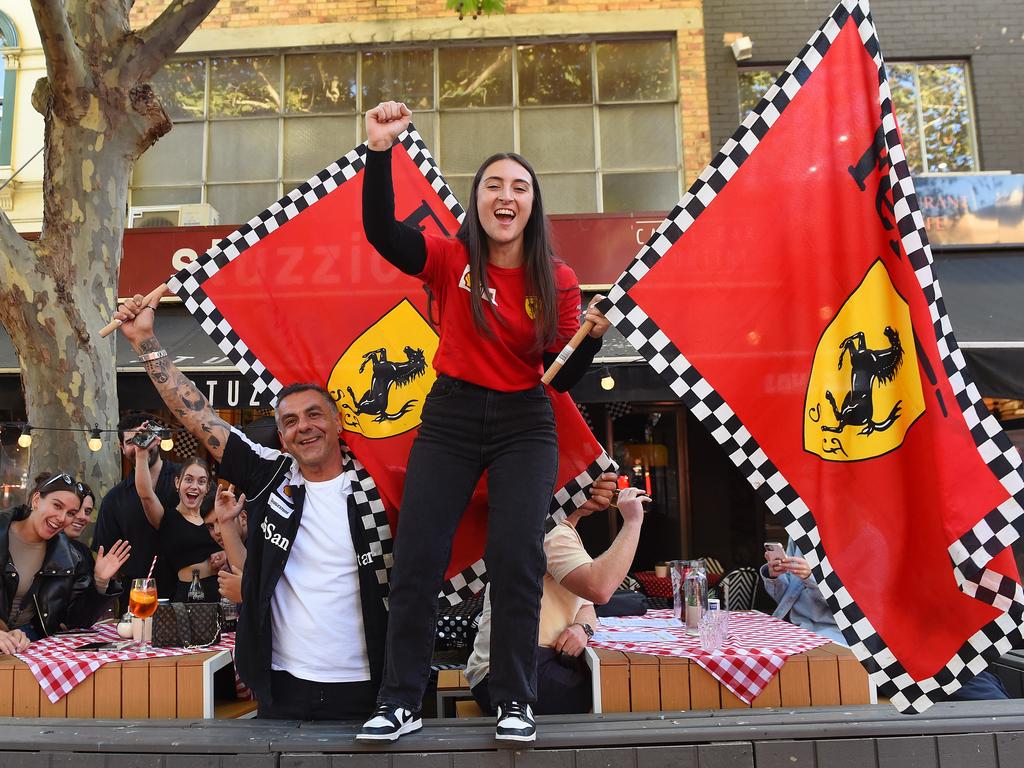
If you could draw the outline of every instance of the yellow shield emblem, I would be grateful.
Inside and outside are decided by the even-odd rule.
[[[540,298],[535,296],[527,296],[525,299],[525,310],[529,319],[534,320],[536,319],[540,305]]]
[[[924,413],[925,406],[909,306],[896,290],[882,261],[874,263],[861,283],[840,309],[823,334],[816,349],[805,402],[804,421],[804,449],[829,461],[857,461],[878,457],[899,447],[912,424]]]
[[[421,420],[422,403],[437,378],[431,365],[438,346],[438,336],[407,298],[400,303],[365,331],[348,347],[335,365],[329,378],[328,387],[342,414],[345,430],[361,434],[370,439],[388,438],[417,428]]]

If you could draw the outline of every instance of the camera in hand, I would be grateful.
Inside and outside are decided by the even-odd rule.
[[[161,438],[160,431],[158,428],[153,428],[139,431],[128,441],[142,449],[147,449],[156,441]]]

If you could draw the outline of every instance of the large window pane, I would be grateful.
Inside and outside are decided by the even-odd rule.
[[[915,66],[911,64],[895,64],[888,67],[888,78],[898,125],[909,167],[912,173],[920,173],[922,169],[921,144],[917,109],[918,101],[918,93]]]
[[[508,47],[482,47],[478,48],[442,48],[439,52],[439,68],[440,84],[439,103],[441,108],[459,108],[489,106],[507,106],[512,104],[512,49]]]
[[[974,167],[969,108],[964,64],[956,63],[918,65],[918,72],[923,123],[922,127],[928,159],[929,170],[936,172],[973,171]]]
[[[336,117],[310,117],[285,119],[284,128],[284,173],[287,178],[296,178],[307,179],[349,151],[356,144],[356,116],[338,116]]]
[[[538,179],[546,214],[592,212],[597,211],[596,180],[596,173],[585,173],[573,174],[561,173],[547,175],[538,173]]]
[[[208,190],[208,200],[218,212],[222,224],[239,224],[244,223],[261,212],[278,199],[276,183],[264,184],[209,185]]]
[[[782,70],[741,70],[739,74],[739,113],[741,122],[764,96]]]
[[[154,89],[169,117],[174,121],[201,118],[205,115],[204,105],[205,95],[206,60],[169,61],[153,76]]]
[[[413,124],[432,154],[436,151],[435,134],[434,130],[436,114],[435,112],[421,112],[413,114]]]
[[[208,169],[208,181],[237,181],[278,179],[278,119],[262,119],[238,121],[219,121],[210,123],[210,139]]]
[[[659,173],[639,173],[603,174],[603,199],[605,212],[654,211],[668,211],[677,203],[680,197],[678,182],[678,174],[674,172],[663,172]]]
[[[494,153],[511,151],[513,147],[513,116],[511,111],[494,112],[490,111],[478,112],[441,113],[441,132],[440,163],[444,173],[475,173],[480,163]]]
[[[369,110],[382,101],[395,100],[405,102],[412,110],[433,108],[433,50],[406,50],[402,51],[367,51],[362,53],[362,76],[363,110]]]
[[[132,189],[132,206],[154,206],[171,205],[201,202],[201,187],[161,187]]]
[[[273,114],[279,112],[281,104],[280,91],[281,56],[252,56],[248,57],[215,58],[211,60],[210,113],[211,117]]]
[[[543,110],[523,110],[520,115],[520,138],[521,152],[539,172],[579,170],[591,170],[595,168],[593,124],[593,108],[586,107]]]
[[[519,103],[525,105],[589,104],[593,101],[590,44],[585,43],[523,45],[518,47]]]
[[[599,109],[602,169],[634,169],[676,166],[678,150],[674,104],[611,106],[604,106]]]
[[[173,126],[172,130],[146,151],[135,164],[133,176],[133,185],[157,185],[199,183],[202,179],[202,156],[204,123],[183,123]]]
[[[445,178],[456,198],[464,209],[468,207],[470,200],[470,190],[473,176],[455,176],[449,174],[442,169],[445,174]]]
[[[647,101],[674,100],[676,95],[676,78],[673,63],[673,46],[671,40],[653,40],[649,41],[609,42],[597,43],[598,91],[600,101]]]
[[[285,56],[285,112],[292,113],[354,112],[356,108],[356,53],[335,52]]]

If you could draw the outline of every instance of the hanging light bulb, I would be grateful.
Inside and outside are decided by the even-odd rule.
[[[31,426],[27,424],[22,429],[22,433],[17,440],[17,444],[22,448],[26,448],[30,447],[32,443]]]
[[[90,437],[88,441],[88,447],[93,452],[98,452],[102,447],[101,433],[97,423],[90,433]]]
[[[162,437],[160,444],[160,450],[167,452],[171,451],[174,447],[174,442],[170,432],[165,432]]]
[[[603,390],[610,391],[615,387],[615,380],[611,374],[609,367],[604,367],[604,374],[599,382]]]

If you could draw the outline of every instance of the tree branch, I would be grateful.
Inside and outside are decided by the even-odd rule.
[[[30,249],[29,242],[22,237],[14,227],[7,214],[0,210],[0,275],[9,274],[16,272],[24,272],[25,266],[17,264],[18,256],[26,257]]]
[[[162,13],[138,34],[139,41],[128,54],[129,58],[125,62],[128,77],[123,79],[135,82],[144,82],[149,80],[205,19],[217,4],[219,0],[173,0]]]
[[[51,91],[58,111],[78,112],[84,107],[78,94],[89,83],[81,52],[76,44],[70,28],[68,17],[62,0],[31,0],[31,5],[39,32]]]

